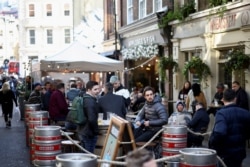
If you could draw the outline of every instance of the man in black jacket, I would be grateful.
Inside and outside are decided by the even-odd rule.
[[[126,109],[123,97],[118,95],[113,94],[113,85],[109,82],[105,84],[105,86],[104,91],[105,95],[101,97],[98,101],[100,112],[104,114],[104,118],[103,119],[107,120],[107,112],[113,113],[125,119],[126,113]]]
[[[168,120],[168,114],[165,107],[163,106],[161,102],[161,98],[159,96],[155,95],[154,89],[152,87],[146,86],[143,92],[143,96],[144,96],[146,100],[145,104],[138,114],[135,121],[137,127],[134,131],[135,142],[145,142],[149,140],[161,129],[163,125],[167,124]]]
[[[210,119],[207,113],[205,107],[204,109],[204,104],[200,102],[197,102],[195,105],[195,109],[196,111],[191,121],[187,125],[192,131],[201,133],[205,133],[208,127],[208,126]],[[202,136],[193,134],[189,132],[187,138],[187,147],[198,147],[202,146],[202,142],[204,139],[204,137]]]
[[[247,110],[249,110],[248,97],[246,91],[241,87],[239,82],[238,81],[234,81],[232,84],[232,88],[236,93],[236,105],[238,105],[238,106]]]
[[[87,118],[87,123],[83,125],[79,125],[77,128],[77,131],[81,140],[81,143],[86,150],[92,153],[94,152],[95,146],[97,141],[98,131],[98,115],[99,111],[98,108],[97,99],[96,98],[99,92],[99,86],[97,82],[95,81],[88,81],[86,85],[87,92],[86,92],[83,104],[84,108],[84,112]]]
[[[235,104],[236,96],[234,90],[228,89],[224,91],[223,97],[224,107],[217,111],[214,128],[211,135],[209,139],[209,148],[217,150],[217,155],[220,156],[227,166],[228,167],[240,167],[243,160],[246,156],[246,141],[250,136],[250,113],[246,110],[239,107]]]

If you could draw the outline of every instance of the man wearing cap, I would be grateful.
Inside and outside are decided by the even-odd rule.
[[[127,107],[129,106],[131,101],[130,98],[130,94],[128,90],[124,88],[117,76],[113,75],[112,77],[111,75],[110,82],[111,84],[112,82],[114,89],[114,94],[119,95],[124,97],[125,101],[126,108]]]
[[[34,89],[31,93],[29,97],[28,102],[31,104],[41,104],[41,91],[40,93],[41,88],[41,84],[37,82],[37,83],[34,84]]]
[[[218,83],[216,87],[217,88],[217,92],[216,92],[212,101],[212,103],[223,106],[224,104],[222,100],[223,96],[224,88],[225,88],[223,83]],[[208,114],[212,114],[215,115],[217,110],[216,108],[210,107],[207,111]]]
[[[190,113],[186,111],[185,110],[185,104],[181,101],[177,101],[176,104],[176,111],[172,113],[168,120],[168,124],[173,125],[186,125],[191,121],[192,117]]]

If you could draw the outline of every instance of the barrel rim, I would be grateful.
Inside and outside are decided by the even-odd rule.
[[[216,150],[205,148],[186,148],[179,150],[180,153],[184,155],[188,155],[203,156],[214,155],[214,154],[216,155],[217,154]],[[209,154],[194,154],[195,151],[206,151],[211,153]]]
[[[97,161],[97,156],[95,155],[83,153],[66,153],[62,154],[56,155],[56,160],[63,162],[73,162],[78,161],[76,162],[83,161],[94,160],[96,159]],[[71,155],[71,157],[72,158],[72,156],[84,156],[90,158],[90,159],[70,159],[62,158],[62,157],[66,157],[69,156],[69,158],[70,158]]]

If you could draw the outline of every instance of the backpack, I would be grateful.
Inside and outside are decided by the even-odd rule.
[[[83,125],[86,124],[87,120],[87,118],[83,108],[84,108],[84,101],[83,99],[87,97],[82,97],[78,96],[74,98],[72,104],[71,108],[68,114],[67,113],[66,121],[68,121],[79,125]]]

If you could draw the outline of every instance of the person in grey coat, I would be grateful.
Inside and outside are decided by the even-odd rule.
[[[164,125],[168,123],[168,114],[165,107],[161,102],[161,100],[160,96],[155,95],[154,89],[152,87],[146,86],[143,92],[143,96],[144,96],[146,100],[145,104],[141,110],[138,114],[135,120],[136,126],[138,126],[134,131],[134,135],[136,143],[137,142],[145,142],[151,139],[162,127]]]

